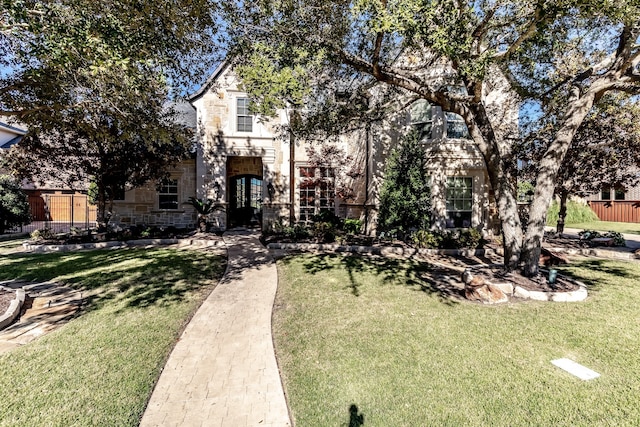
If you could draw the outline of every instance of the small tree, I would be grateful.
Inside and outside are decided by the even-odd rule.
[[[24,224],[30,222],[30,213],[27,195],[23,192],[18,183],[15,179],[8,175],[0,175],[0,234],[15,226]]]
[[[413,229],[424,229],[430,225],[431,215],[431,200],[429,180],[426,170],[426,155],[422,146],[420,145],[417,132],[413,130],[404,137],[399,146],[393,150],[389,158],[384,181],[380,195],[380,208],[378,220],[378,230],[394,233],[404,234]]]

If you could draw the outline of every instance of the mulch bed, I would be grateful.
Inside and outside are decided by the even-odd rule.
[[[507,272],[501,268],[493,267],[487,267],[485,268],[478,268],[473,270],[472,274],[483,278],[493,283],[506,282],[512,283],[515,286],[519,286],[530,291],[555,292],[568,292],[578,290],[579,286],[563,277],[558,275],[554,284],[550,284],[548,280],[548,274],[541,273],[533,277],[527,277],[523,276],[517,272]]]

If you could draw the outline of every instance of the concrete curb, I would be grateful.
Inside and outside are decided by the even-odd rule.
[[[11,301],[9,306],[5,313],[0,317],[0,331],[6,327],[12,323],[18,316],[20,312],[22,306],[25,300],[26,295],[24,289],[15,289],[16,297]]]
[[[58,245],[44,245],[32,244],[28,242],[23,243],[23,248],[27,251],[39,253],[48,252],[63,252],[79,250],[94,249],[102,249],[106,248],[113,249],[117,249],[130,247],[147,246],[176,245],[180,247],[196,247],[200,248],[207,247],[215,247],[225,245],[221,240],[189,239],[141,239],[140,240],[101,242],[88,243],[80,244]]]

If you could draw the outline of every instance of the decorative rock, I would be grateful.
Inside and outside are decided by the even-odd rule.
[[[465,286],[465,297],[469,300],[479,301],[485,304],[494,304],[508,302],[508,297],[504,292],[494,285],[485,281],[479,277],[473,277]]]

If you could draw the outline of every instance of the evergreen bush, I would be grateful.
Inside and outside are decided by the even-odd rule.
[[[410,133],[403,138],[399,146],[393,150],[388,160],[384,181],[380,194],[380,209],[378,219],[378,229],[389,235],[405,236],[412,230],[421,230],[429,228],[431,216],[431,200],[429,180],[426,170],[426,155],[416,132],[413,128]]]

